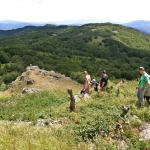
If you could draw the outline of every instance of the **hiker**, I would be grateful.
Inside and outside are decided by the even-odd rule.
[[[150,106],[150,85],[148,85],[148,87],[145,93],[144,94],[144,99],[146,99]],[[149,77],[149,82],[150,80],[150,75]]]
[[[102,70],[104,71],[101,71],[102,75],[102,77],[100,81],[100,89],[101,91],[105,91],[107,86],[108,80],[108,75],[106,74],[106,70]]]
[[[99,84],[98,83],[94,78],[91,82],[92,85],[94,85],[94,89],[97,93],[98,91],[98,86]]]
[[[145,71],[144,67],[139,67],[139,72],[141,75],[140,81],[137,88],[138,89],[137,94],[138,101],[141,107],[144,107],[144,95],[148,87],[149,83],[149,76]]]
[[[89,93],[90,87],[91,78],[87,71],[84,71],[83,73],[85,78],[85,82],[83,88],[80,93],[80,94],[85,93],[83,92]]]

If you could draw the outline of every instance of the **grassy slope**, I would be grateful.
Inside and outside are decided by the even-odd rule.
[[[28,94],[21,96],[20,94],[14,95],[8,98],[6,97],[1,98],[0,108],[1,112],[0,116],[3,120],[0,121],[0,128],[1,132],[0,135],[1,149],[52,149],[71,150],[80,149],[87,150],[91,147],[94,149],[119,149],[118,146],[119,143],[122,139],[120,133],[114,131],[117,122],[120,122],[119,117],[122,113],[121,108],[122,105],[130,105],[130,110],[129,114],[125,118],[126,120],[130,119],[130,125],[123,125],[124,132],[123,137],[126,141],[129,146],[129,149],[149,149],[150,147],[149,143],[144,141],[140,142],[139,139],[139,133],[137,129],[139,126],[145,122],[150,122],[150,112],[147,103],[145,108],[139,109],[137,102],[135,86],[138,83],[134,81],[123,84],[118,85],[111,82],[110,81],[109,86],[113,88],[108,91],[111,93],[102,93],[101,91],[99,95],[93,91],[90,99],[85,99],[77,103],[76,104],[76,112],[69,113],[69,96],[66,91],[66,87],[71,87],[74,93],[78,93],[82,86],[70,80],[63,80],[63,82],[57,82],[51,83],[51,86],[47,86],[47,90],[42,92],[32,94]],[[55,119],[61,119],[61,125],[55,126],[53,128],[48,126],[43,127],[41,126],[34,126],[38,118],[43,118],[48,121],[50,118]],[[102,131],[109,135],[115,135],[117,140],[112,140],[111,138],[103,136],[99,133]],[[42,82],[43,83],[42,87],[48,84],[47,78],[44,78]],[[37,79],[41,80],[40,74],[35,76],[33,72],[31,75]],[[136,114],[143,123],[131,117]],[[20,119],[26,122],[19,123],[15,126],[14,121],[16,122]],[[89,141],[84,142],[84,140],[88,138],[90,139],[94,136],[93,142]],[[28,125],[27,121],[31,121],[34,125]],[[18,89],[18,92],[21,91],[22,84]],[[11,122],[7,122],[7,120],[11,120]],[[36,83],[37,88],[39,83]],[[28,87],[35,87],[33,85]],[[119,92],[117,91],[119,86]]]
[[[127,27],[126,27],[119,25],[115,25],[111,24],[107,25],[107,24],[102,26],[100,25],[99,25],[91,29],[93,30],[91,31],[97,31],[97,30],[101,32],[102,33],[107,31],[108,32],[112,33],[114,35],[111,37],[110,38],[116,39],[115,40],[120,42],[127,46],[128,47],[134,48],[137,49],[150,50],[150,35],[147,35],[141,32],[140,32],[137,30]],[[91,26],[92,28],[92,24]]]
[[[82,30],[86,29],[87,32],[90,28],[90,31],[96,32],[94,31],[100,31],[100,33],[111,33],[109,36],[109,38],[112,38],[120,42],[129,47],[133,48],[146,50],[150,50],[150,35],[147,35],[137,30],[127,27],[121,26],[123,25],[109,24],[88,24],[81,27],[68,26],[64,27],[51,27],[46,26],[41,28],[42,27],[37,27],[36,29],[32,28],[29,30],[32,30],[28,33],[27,34],[24,30],[23,34],[29,35],[26,40],[27,40],[33,36],[34,37],[36,36],[36,32],[40,32],[42,33],[44,31],[50,32],[50,31],[57,35],[58,32],[61,35],[68,33],[71,35],[82,35]],[[13,36],[11,37],[3,38],[3,41],[9,41],[10,43],[14,43],[18,37],[24,44],[24,38],[23,40],[22,34],[17,34],[19,35],[14,38]],[[45,37],[42,35],[41,39],[46,37],[47,39],[47,34],[45,34]],[[104,39],[103,34],[100,40]],[[25,41],[26,43],[30,41]],[[13,32],[15,33],[15,29]],[[18,32],[16,29],[16,33]],[[88,35],[86,32],[84,33]],[[2,41],[1,45],[3,43]]]
[[[121,42],[122,43],[127,46],[130,47],[138,49],[150,50],[150,35],[146,35],[142,33],[135,30],[130,29],[128,30],[119,30],[117,34],[115,35],[117,36],[113,36],[114,39]]]

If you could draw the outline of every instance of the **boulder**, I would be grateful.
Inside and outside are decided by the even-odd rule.
[[[26,74],[27,76],[30,75],[31,71],[27,71]]]
[[[74,95],[75,102],[78,102],[83,99],[87,99],[90,98],[89,94],[85,93],[86,94],[78,94]]]
[[[27,86],[29,84],[33,84],[35,82],[34,79],[30,78],[26,81]]]
[[[33,66],[31,65],[27,67],[26,70],[32,70],[39,69],[39,67],[37,66]]]
[[[22,93],[22,94],[29,93],[33,93],[39,91],[41,91],[41,89],[33,88],[25,88],[27,87],[23,88]]]
[[[24,81],[24,76],[22,74],[20,77],[20,81]]]
[[[150,124],[146,124],[140,127],[139,128],[140,132],[141,130],[139,137],[140,135],[140,139],[139,140],[141,141],[146,140],[150,140]]]

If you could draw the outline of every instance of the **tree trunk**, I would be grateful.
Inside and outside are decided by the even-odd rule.
[[[70,104],[70,112],[75,111],[75,99],[72,92],[72,89],[67,89],[68,92],[70,96],[70,101],[71,99]]]

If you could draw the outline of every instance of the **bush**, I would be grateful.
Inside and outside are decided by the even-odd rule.
[[[78,82],[83,84],[84,82],[83,72],[72,72],[70,76],[72,79]]]
[[[3,82],[0,86],[0,91],[5,91],[7,89],[7,85],[4,83]]]
[[[98,116],[94,118],[85,122],[76,128],[78,129],[76,130],[78,135],[82,137],[83,140],[89,140],[89,139],[93,140],[101,131],[107,133],[109,133],[110,132],[109,127],[110,123],[111,124],[108,120],[106,121],[101,118]]]
[[[4,77],[3,75],[3,80],[5,84],[6,84],[10,83],[16,79],[19,75],[17,72],[12,72],[8,74],[7,73]]]

